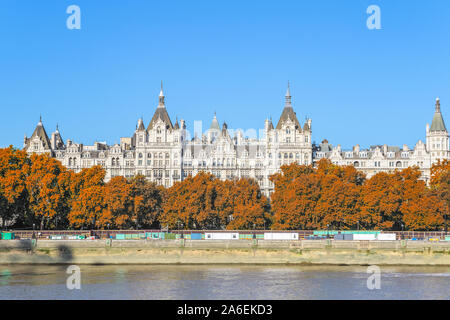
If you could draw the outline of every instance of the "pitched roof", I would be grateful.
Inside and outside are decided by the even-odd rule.
[[[144,126],[142,118],[141,117],[138,121],[138,126],[137,130],[141,131],[145,131],[145,126]]]
[[[297,128],[301,128],[300,124],[292,107],[293,106],[285,106],[281,115],[278,123],[276,129],[281,129],[283,123],[287,121],[289,117],[289,119],[294,122]]]
[[[220,131],[220,126],[215,114],[211,124],[210,129],[212,129]]]
[[[32,135],[29,139],[27,139],[26,147],[28,148],[29,147],[29,143],[33,138],[38,137],[42,142],[45,150],[46,149],[51,149],[51,144],[47,134],[43,125],[42,120],[40,120],[34,131]]]
[[[173,129],[173,126],[169,116],[165,107],[163,108],[158,107],[156,110],[154,115],[147,129],[148,130],[154,129],[153,128],[156,122],[160,119],[165,123],[168,129]]]
[[[436,106],[435,113],[433,117],[432,124],[430,128],[430,131],[434,132],[439,131],[447,131],[446,128],[442,115],[440,108],[440,102],[439,98],[437,99],[436,100]]]
[[[165,97],[163,92],[162,85],[161,86],[161,90],[159,96],[159,103],[157,108],[151,121],[148,126],[147,130],[152,130],[156,122],[160,119],[166,124],[166,128],[172,130],[173,126],[165,106]]]
[[[278,123],[276,129],[281,129],[283,123],[287,121],[288,118],[295,123],[296,128],[301,128],[300,124],[298,120],[291,104],[291,99],[289,82],[288,85],[287,91],[285,97],[285,106],[281,115]]]
[[[57,125],[55,133],[54,131],[55,137],[55,148],[59,150],[64,148],[64,142],[61,135],[59,131],[58,125]]]

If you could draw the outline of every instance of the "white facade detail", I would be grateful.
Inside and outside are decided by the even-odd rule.
[[[358,144],[351,150],[342,150],[340,146],[334,147],[325,140],[318,146],[312,145],[311,128],[311,119],[307,119],[302,128],[292,106],[289,85],[285,97],[285,105],[276,128],[270,119],[265,120],[264,128],[258,138],[245,137],[240,130],[231,135],[225,122],[221,128],[215,114],[209,130],[200,137],[191,138],[184,120],[172,123],[166,108],[164,94],[161,86],[158,105],[149,125],[145,128],[143,119],[139,119],[132,137],[120,138],[120,144],[110,145],[99,142],[89,146],[75,143],[68,139],[65,144],[58,129],[48,138],[41,119],[32,136],[24,139],[24,148],[28,153],[47,154],[59,160],[66,167],[76,172],[97,165],[104,167],[106,171],[106,182],[116,176],[130,177],[143,174],[149,181],[168,187],[179,181],[203,171],[211,173],[221,179],[254,178],[259,184],[264,195],[270,196],[274,187],[269,178],[272,174],[280,171],[280,167],[294,162],[303,165],[316,164],[321,158],[326,158],[339,165],[353,165],[369,177],[381,171],[389,172],[412,166],[419,166],[424,180],[429,181],[431,165],[439,159],[450,159],[449,138],[440,109],[440,100],[436,99],[436,108],[431,127],[427,124],[426,133],[426,143],[419,141],[413,149],[409,149],[405,144],[402,148],[383,145],[373,146],[368,149],[361,149]]]

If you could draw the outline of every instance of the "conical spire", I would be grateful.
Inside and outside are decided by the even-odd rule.
[[[288,81],[287,93],[286,91],[285,100],[285,105],[281,116],[277,125],[276,129],[281,129],[283,123],[287,121],[289,119],[295,123],[296,128],[301,128],[300,124],[294,111],[291,103],[290,84]]]
[[[287,92],[286,90],[285,101],[285,107],[291,107],[291,99],[290,88],[290,84],[288,80]]]
[[[435,114],[434,114],[431,126],[430,131],[434,132],[439,131],[447,131],[445,125],[442,115],[440,107],[440,100],[438,97],[436,100],[435,110]]]
[[[216,113],[214,113],[214,117],[210,127],[210,129],[219,130],[220,130],[220,126],[216,116]]]
[[[51,148],[51,144],[42,122],[42,116],[40,116],[40,119],[31,137],[27,141],[26,149],[27,148],[30,146],[28,144],[33,138],[38,137],[42,142],[45,150],[50,150]]]
[[[158,119],[160,119],[166,124],[166,128],[171,130],[173,127],[165,106],[165,97],[163,91],[163,85],[161,80],[161,88],[159,96],[159,103],[157,108],[148,126],[147,130],[151,130]]]
[[[161,80],[161,88],[159,96],[159,102],[158,107],[160,107],[164,108],[165,106],[165,97],[163,91],[163,84]]]
[[[138,119],[138,124],[137,122],[136,130],[143,131],[145,131],[145,127],[143,122],[143,118],[142,117]]]

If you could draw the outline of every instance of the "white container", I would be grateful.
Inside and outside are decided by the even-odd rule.
[[[394,233],[381,233],[377,235],[377,240],[384,241],[395,241],[396,239],[396,234]]]
[[[376,235],[374,234],[353,234],[353,240],[376,240]]]
[[[205,233],[205,240],[239,240],[239,233]]]
[[[264,233],[264,240],[298,240],[298,233]]]

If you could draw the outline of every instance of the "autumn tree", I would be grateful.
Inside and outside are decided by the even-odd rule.
[[[321,160],[316,168],[294,164],[281,167],[282,172],[275,175],[270,178],[275,183],[275,191],[272,196],[272,206],[274,213],[272,229],[311,229],[324,228],[347,229],[356,226],[359,212],[359,199],[361,186],[365,180],[364,175],[351,166],[337,166],[326,160]]]
[[[233,182],[231,196],[232,194],[233,211],[231,220],[227,226],[227,229],[232,230],[243,230],[264,229],[268,221],[267,213],[268,211],[268,201],[266,197],[262,195],[258,183],[253,179],[248,179],[244,178]]]
[[[26,178],[26,186],[28,193],[29,209],[33,217],[39,224],[41,230],[45,227],[57,227],[59,222],[64,221],[69,207],[68,191],[65,189],[69,186],[61,180],[63,174],[66,170],[60,162],[46,155],[37,155],[35,154],[31,156],[31,164],[28,175]]]
[[[140,227],[149,228],[159,228],[159,220],[162,210],[163,204],[166,194],[166,190],[163,186],[158,186],[153,182],[148,182],[144,176],[138,175],[130,180],[132,206],[133,208],[132,217],[135,227],[140,228]]]
[[[92,227],[94,230],[97,225],[97,221],[100,220],[100,224],[105,223],[106,220],[100,219],[105,216],[105,211],[107,208],[105,196],[105,188],[104,184],[105,170],[100,166],[95,166],[87,169],[83,169],[80,173],[77,173],[71,186],[72,190],[71,210],[68,217],[71,225],[75,227]]]
[[[133,201],[131,193],[131,185],[123,176],[118,176],[112,178],[109,182],[105,184],[104,190],[105,194],[105,204],[106,208],[98,219],[99,225],[104,226],[113,225],[121,228],[130,227],[132,224],[133,216]]]
[[[167,190],[167,197],[164,205],[164,209],[161,215],[160,221],[162,226],[167,226],[170,228],[177,228],[182,224],[185,229],[215,229],[219,222],[217,213],[214,209],[214,200],[216,196],[216,190],[213,182],[215,178],[212,174],[201,172],[194,177],[190,176],[181,182],[177,182]]]
[[[27,194],[27,190],[25,182],[30,165],[30,160],[27,156],[26,152],[15,149],[11,146],[8,148],[0,149],[0,217],[2,221],[2,229],[4,229],[6,224],[11,221],[20,220],[24,222],[27,210],[28,203]]]
[[[448,223],[447,220],[450,219],[449,214],[450,216],[450,161],[447,159],[439,161],[432,166],[431,171],[430,187],[433,194],[437,196],[443,203],[443,210],[442,214],[443,218],[446,218],[446,224]]]

